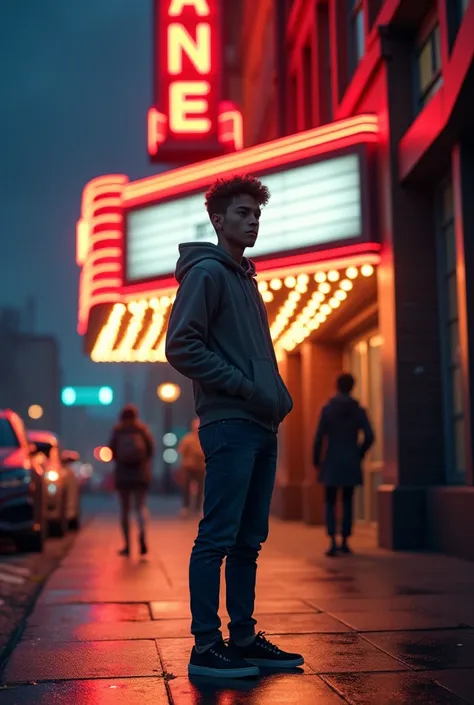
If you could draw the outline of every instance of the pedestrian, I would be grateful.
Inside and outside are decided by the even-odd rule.
[[[124,548],[118,553],[123,556],[130,556],[130,515],[133,502],[136,513],[139,530],[139,539],[140,555],[145,556],[148,552],[146,535],[147,515],[146,499],[152,479],[151,462],[154,452],[154,444],[152,436],[148,428],[139,418],[137,408],[130,404],[124,407],[120,414],[119,421],[113,429],[112,436],[109,443],[115,463],[115,484],[120,500],[121,523],[124,539]]]
[[[339,376],[336,383],[337,393],[323,408],[315,437],[313,462],[316,469],[319,469],[319,480],[325,487],[325,510],[327,531],[332,543],[325,555],[332,557],[337,556],[338,551],[347,554],[352,553],[347,540],[352,534],[354,488],[362,483],[361,463],[374,441],[374,435],[366,412],[351,395],[355,382],[354,378],[351,374],[345,373]],[[338,546],[336,540],[336,501],[340,490],[342,491],[343,513],[341,532],[343,542]],[[362,443],[359,442],[360,432],[364,437]],[[323,455],[323,444],[326,448]]]
[[[182,438],[178,448],[181,458],[181,465],[180,472],[183,491],[183,504],[181,512],[181,516],[185,518],[189,515],[191,500],[191,492],[193,488],[195,492],[194,505],[196,513],[200,513],[202,509],[204,485],[205,461],[198,434],[199,424],[199,419],[194,419],[191,426],[191,431]]]
[[[254,177],[247,175],[217,180],[206,194],[206,208],[219,243],[190,243],[181,245],[176,271],[179,287],[169,322],[166,347],[167,358],[171,365],[193,381],[196,411],[200,421],[199,435],[206,462],[206,470],[203,513],[190,561],[191,630],[195,639],[188,669],[189,674],[233,678],[258,675],[257,665],[282,668],[301,665],[304,659],[298,654],[285,653],[255,630],[254,610],[257,558],[262,544],[268,536],[270,506],[276,471],[278,425],[292,409],[292,400],[279,374],[264,304],[257,287],[255,265],[243,255],[246,248],[254,246],[258,236],[261,207],[266,205],[270,196],[267,187]],[[221,566],[226,556],[226,604],[230,620],[228,645],[223,641],[218,616]]]

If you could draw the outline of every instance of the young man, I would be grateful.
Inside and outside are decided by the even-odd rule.
[[[336,557],[339,550],[347,555],[352,552],[348,544],[348,539],[352,532],[353,498],[355,486],[362,484],[361,462],[374,442],[374,435],[366,412],[351,395],[355,382],[354,378],[351,374],[345,373],[339,376],[336,383],[337,393],[322,410],[315,438],[313,461],[315,468],[319,469],[319,481],[325,485],[326,497],[326,524],[331,543],[326,555],[330,557]],[[342,542],[339,548],[336,542],[336,529],[335,506],[339,489],[341,489],[343,499]],[[359,444],[359,432],[363,432],[364,440]],[[327,445],[322,459],[323,442]]]
[[[292,409],[292,400],[279,374],[269,330],[265,307],[257,288],[254,264],[243,256],[245,249],[254,246],[258,236],[261,207],[267,204],[270,194],[261,182],[250,176],[236,176],[227,180],[218,180],[206,194],[206,207],[218,240],[217,246],[209,243],[181,245],[176,272],[179,288],[168,326],[166,353],[170,364],[193,381],[197,414],[200,419],[200,439],[206,460],[204,513],[192,553],[190,565],[190,587],[193,635],[195,639],[189,666],[189,674],[232,678],[258,675],[258,666],[290,668],[304,664],[300,654],[285,653],[269,642],[262,633],[255,634],[254,606],[257,559],[262,543],[267,539],[270,507],[276,470],[278,425]],[[226,605],[231,620],[229,625],[230,641],[227,646],[222,639],[218,614],[221,564],[225,556],[226,560]]]

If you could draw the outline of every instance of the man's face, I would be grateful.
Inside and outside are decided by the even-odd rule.
[[[253,247],[258,237],[259,225],[259,221],[261,213],[260,207],[256,200],[250,195],[244,194],[235,197],[229,206],[225,215],[218,214],[213,216],[213,223],[216,229],[219,239],[224,240],[232,246],[242,248]]]

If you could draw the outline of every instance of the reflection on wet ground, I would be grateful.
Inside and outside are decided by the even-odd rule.
[[[181,521],[169,515],[170,508],[161,504],[154,506],[150,561],[141,564],[136,556],[128,560],[116,556],[116,544],[119,538],[111,503],[103,503],[94,521],[81,533],[74,548],[48,582],[2,675],[1,705],[84,703],[88,705],[165,705],[322,705],[347,702],[357,705],[429,705],[474,702],[474,565],[451,558],[426,554],[392,554],[377,550],[372,533],[363,531],[354,540],[355,555],[331,560],[324,557],[325,538],[321,529],[274,521],[270,540],[261,557],[256,612],[260,627],[284,648],[305,654],[305,667],[289,673],[262,673],[259,679],[221,682],[187,678],[187,661],[191,647],[187,585],[187,561],[196,528],[192,521]],[[224,626],[227,620],[223,598],[221,614]]]

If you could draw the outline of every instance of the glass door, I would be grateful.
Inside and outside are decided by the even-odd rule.
[[[377,521],[377,489],[382,482],[383,466],[383,418],[381,336],[374,332],[352,343],[345,349],[344,362],[345,369],[349,370],[356,380],[354,391],[354,396],[367,411],[375,434],[375,442],[365,459],[363,467],[363,475],[364,485],[357,490],[355,505],[356,519],[371,524]]]

